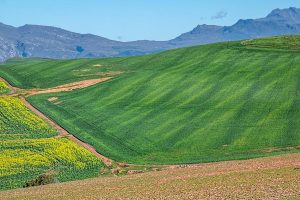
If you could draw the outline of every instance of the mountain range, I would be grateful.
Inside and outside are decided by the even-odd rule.
[[[36,57],[60,59],[79,58],[108,57],[143,55],[170,49],[225,41],[231,41],[255,38],[280,35],[300,34],[300,9],[292,7],[287,9],[276,9],[264,18],[240,20],[231,26],[199,25],[189,32],[183,34],[169,41],[151,41],[145,40],[129,42],[123,42],[111,40],[106,38],[90,34],[81,34],[72,32],[59,28],[49,26],[31,25],[26,25],[19,27],[14,27],[0,23],[0,63],[12,57]]]

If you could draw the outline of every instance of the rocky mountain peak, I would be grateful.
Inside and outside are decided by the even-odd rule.
[[[283,20],[292,23],[300,23],[300,9],[293,7],[289,7],[291,8],[283,9],[276,9],[271,12],[266,18],[268,19],[275,20]]]

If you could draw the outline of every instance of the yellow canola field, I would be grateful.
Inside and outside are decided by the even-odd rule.
[[[29,138],[36,138],[51,137],[56,135],[57,131],[55,130],[48,124],[28,109],[19,98],[6,96],[2,96],[0,99],[0,139],[4,137],[4,139],[8,139]]]
[[[60,182],[98,176],[103,165],[102,161],[85,149],[67,138],[53,138],[58,134],[56,130],[26,107],[22,101],[18,97],[1,96],[0,99],[0,190],[22,187],[27,183],[38,178],[40,176],[46,174],[51,174],[54,178],[56,182]]]

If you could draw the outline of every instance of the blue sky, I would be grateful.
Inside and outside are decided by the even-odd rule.
[[[91,33],[112,39],[125,41],[145,39],[154,40],[166,40],[171,39],[184,32],[189,31],[199,24],[233,25],[238,19],[255,18],[264,17],[272,10],[277,8],[300,7],[300,0],[197,0],[0,0],[0,22],[15,26],[21,26],[25,24],[34,24],[55,26],[76,32],[83,33]]]

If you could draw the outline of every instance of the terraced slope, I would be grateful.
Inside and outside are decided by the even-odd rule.
[[[130,58],[79,60],[63,61],[40,61],[32,60],[0,66],[1,74],[18,86],[27,87],[50,87],[56,84],[76,80],[87,79],[101,70],[124,71],[113,79],[95,86],[66,93],[40,95],[30,97],[29,101],[58,122],[69,131],[92,145],[101,153],[116,160],[124,161],[132,163],[157,163],[161,164],[174,163],[188,163],[205,162],[234,159],[242,159],[288,152],[299,151],[300,139],[299,129],[300,125],[300,51],[280,46],[276,46],[278,41],[285,41],[284,37],[263,40],[270,44],[274,40],[274,45],[261,46],[256,49],[246,43],[235,42],[215,44],[175,50],[149,56]],[[300,45],[300,36],[293,38],[293,44]],[[57,101],[48,101],[54,97]]]

